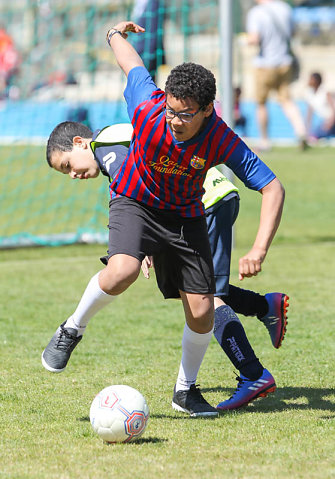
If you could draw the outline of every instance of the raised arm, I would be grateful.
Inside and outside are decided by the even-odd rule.
[[[262,201],[259,228],[253,246],[249,252],[239,260],[239,279],[241,280],[245,277],[249,277],[257,275],[261,270],[261,265],[265,258],[274,236],[279,226],[283,208],[285,193],[283,186],[277,178],[276,178],[259,191],[262,193]]]
[[[127,32],[141,33],[145,31],[144,28],[130,21],[124,21],[119,23],[109,30],[106,38],[115,55],[117,62],[126,75],[126,77],[131,69],[137,66],[144,66],[143,61],[134,48],[127,40],[128,35]]]

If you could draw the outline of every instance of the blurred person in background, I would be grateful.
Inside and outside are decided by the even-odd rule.
[[[270,91],[276,90],[278,99],[285,114],[291,123],[302,149],[307,148],[306,135],[306,128],[301,114],[298,108],[291,98],[289,86],[293,79],[293,56],[291,51],[290,42],[293,32],[292,8],[283,0],[256,0],[257,4],[248,11],[246,25],[248,44],[259,46],[259,51],[254,61],[255,69],[255,85],[257,108],[257,120],[259,125],[261,138],[259,149],[265,151],[270,149],[271,145],[268,133],[268,119],[267,102]]]
[[[19,65],[19,55],[14,45],[14,43],[10,35],[6,31],[4,27],[0,25],[0,100],[8,97],[10,92],[10,88],[12,85],[12,81],[15,75],[17,74]]]
[[[241,108],[240,100],[242,92],[240,87],[235,87],[234,89],[233,110],[233,122],[234,128],[238,128],[237,127],[241,129],[241,134],[246,137],[246,128],[247,120],[242,111]]]
[[[319,72],[315,72],[310,75],[308,83],[308,88],[306,96],[306,101],[308,106],[306,123],[307,125],[307,130],[313,141],[317,140],[321,138],[327,138],[335,135],[335,98],[334,94],[326,89],[323,84],[321,75]],[[314,114],[318,116],[319,121],[313,126],[312,122]]]

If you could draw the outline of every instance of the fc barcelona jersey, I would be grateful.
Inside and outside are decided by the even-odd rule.
[[[133,125],[134,131],[127,157],[111,185],[111,198],[123,195],[155,208],[173,211],[185,217],[196,217],[204,214],[204,207],[201,199],[204,193],[203,185],[207,171],[212,167],[224,163],[250,188],[258,190],[270,182],[275,176],[271,171],[216,114],[214,110],[205,128],[198,136],[180,143],[174,138],[166,121],[164,111],[166,98],[164,92],[158,89],[144,67],[136,67],[130,71],[125,92],[129,116]]]

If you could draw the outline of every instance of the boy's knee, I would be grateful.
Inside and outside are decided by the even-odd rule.
[[[202,302],[194,312],[194,317],[195,321],[207,323],[209,324],[213,322],[214,313],[214,309],[211,304],[204,304]]]
[[[187,322],[191,328],[195,331],[200,333],[204,333],[208,332],[213,328],[214,318],[214,310],[213,297],[210,295],[193,295],[188,297],[189,301],[189,308],[185,308]]]
[[[137,278],[139,274],[140,269],[140,265],[139,260],[137,263],[133,261],[128,262],[124,261],[123,262],[117,261],[111,261],[113,259],[111,258],[108,263],[105,269],[100,273],[99,280],[100,286],[102,290],[111,295],[116,295],[120,294],[126,290]]]

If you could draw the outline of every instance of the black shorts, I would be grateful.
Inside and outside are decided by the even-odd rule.
[[[149,207],[127,197],[120,197],[110,201],[109,216],[109,244],[108,255],[100,260],[106,265],[109,258],[116,254],[124,254],[132,256],[141,261],[147,256],[153,256],[157,283],[165,298],[180,298],[179,290],[190,293],[206,294],[215,292],[214,273],[205,217],[189,218],[184,218],[176,213]]]

